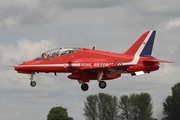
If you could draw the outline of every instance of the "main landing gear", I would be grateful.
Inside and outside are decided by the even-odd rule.
[[[81,88],[83,91],[87,91],[89,87],[88,84],[84,83],[82,83]]]
[[[105,81],[99,81],[99,87],[102,89],[104,89],[107,85]]]
[[[36,86],[36,82],[33,80],[34,78],[35,73],[32,73],[30,77],[30,82],[31,80],[30,84],[33,88],[34,87]]]
[[[30,77],[30,84],[33,88],[34,87],[36,86],[36,82],[33,80],[34,78],[35,73],[32,73]],[[79,82],[82,83],[81,86],[82,91],[87,91],[89,88],[88,84],[85,83],[81,81]],[[99,80],[99,84],[98,84],[101,89],[107,88],[106,87],[107,85],[105,81],[101,80]]]
[[[107,86],[106,82],[101,80],[100,82],[99,80],[99,86],[102,90],[103,89]],[[82,91],[87,91],[89,88],[88,84],[84,83],[82,83],[81,86]]]

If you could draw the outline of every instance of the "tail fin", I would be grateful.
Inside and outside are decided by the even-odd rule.
[[[124,53],[130,55],[143,56],[151,56],[152,51],[155,37],[156,31],[150,30],[152,31],[148,31],[143,34],[129,49]]]

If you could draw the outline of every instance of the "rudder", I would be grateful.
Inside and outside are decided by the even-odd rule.
[[[124,53],[130,55],[143,56],[151,56],[152,51],[155,37],[156,31],[150,30],[152,31],[148,31],[143,34],[129,49]]]

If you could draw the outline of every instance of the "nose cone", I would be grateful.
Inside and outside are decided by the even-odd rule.
[[[14,70],[15,70],[19,73],[25,73],[27,72],[23,69],[23,65],[19,64],[21,65],[14,66]]]
[[[15,67],[14,65],[14,70],[18,71],[22,68],[21,67],[20,65],[16,65]]]
[[[18,71],[17,70],[17,66],[14,66],[14,70]]]
[[[19,73],[31,74],[33,72],[29,70],[29,66],[31,63],[31,61],[27,62],[24,62],[21,64],[14,66],[14,70],[15,70]]]

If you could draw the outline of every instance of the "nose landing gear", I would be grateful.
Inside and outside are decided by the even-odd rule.
[[[30,82],[31,80],[30,84],[33,88],[34,87],[36,86],[36,82],[33,80],[34,78],[35,73],[32,73],[30,77]]]
[[[36,82],[35,81],[31,81],[30,84],[33,88],[34,87],[36,86]]]

